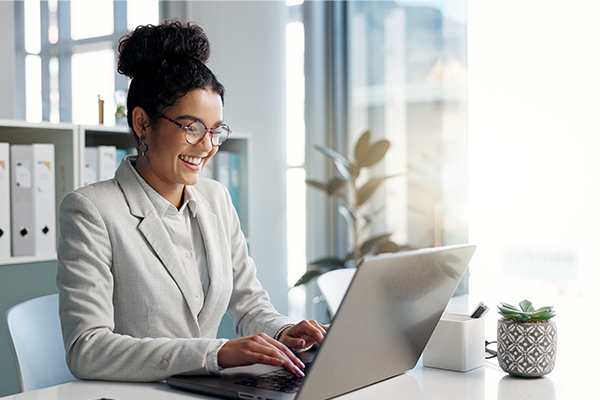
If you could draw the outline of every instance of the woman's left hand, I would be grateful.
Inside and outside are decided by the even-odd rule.
[[[302,350],[310,347],[317,343],[322,343],[328,328],[318,322],[313,320],[309,321],[304,320],[295,325],[284,330],[279,337],[279,341],[284,344],[289,348],[293,350]]]

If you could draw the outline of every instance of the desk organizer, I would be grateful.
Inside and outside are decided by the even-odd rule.
[[[439,322],[426,347],[423,354],[423,366],[428,367],[464,372],[483,366],[485,362],[485,345],[484,318],[472,318],[466,315],[445,313]]]

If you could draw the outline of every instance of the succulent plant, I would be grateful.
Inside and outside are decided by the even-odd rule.
[[[533,307],[531,302],[527,300],[524,300],[519,303],[520,309],[509,304],[501,302],[501,306],[498,306],[499,312],[506,320],[516,320],[522,322],[544,322],[551,319],[556,315],[552,306],[548,307],[543,307],[536,309]]]

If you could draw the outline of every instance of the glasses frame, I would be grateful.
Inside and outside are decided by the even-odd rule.
[[[188,139],[188,130],[191,123],[187,125],[181,123],[159,112],[157,115],[162,118],[176,125],[184,130],[184,138],[188,144],[195,145],[201,142],[205,137],[208,132],[210,135],[210,141],[212,146],[219,146],[231,135],[231,130],[228,125],[224,124],[219,124],[215,127],[209,128],[200,120],[195,121],[192,123],[200,123],[204,128],[204,132],[199,141],[193,142]],[[219,128],[225,127],[227,131],[227,136],[218,144],[214,142],[215,137],[214,132]]]

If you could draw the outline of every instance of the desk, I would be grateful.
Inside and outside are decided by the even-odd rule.
[[[600,357],[596,340],[597,334],[600,330],[600,320],[590,313],[600,308],[600,299],[565,299],[553,301],[558,311],[555,320],[558,326],[558,349],[555,370],[545,377],[530,379],[511,377],[501,370],[496,359],[488,360],[485,366],[465,373],[455,372],[423,367],[420,362],[408,373],[337,398],[340,400],[385,400],[389,399],[426,400],[582,400],[597,400],[600,396],[598,385],[598,361]],[[211,397],[176,390],[163,383],[133,383],[78,381],[52,387],[5,397],[1,400],[95,400],[103,398],[118,400],[190,400],[211,399]],[[464,312],[474,307],[479,299],[455,298],[448,307],[449,312]],[[495,340],[496,313],[493,309],[486,317],[486,339]],[[486,303],[491,305],[499,303],[495,299]]]
[[[487,362],[486,366],[466,373],[454,372],[422,367],[420,364],[408,373],[337,398],[341,400],[373,400],[396,399],[419,400],[513,400],[597,399],[599,392],[594,380],[587,380],[579,383],[565,381],[556,371],[543,378],[525,379],[511,377],[501,371],[495,359]],[[212,397],[184,392],[171,388],[163,382],[151,383],[137,383],[78,381],[43,389],[1,398],[5,400],[94,400],[104,398],[118,400],[188,400],[213,399]]]

